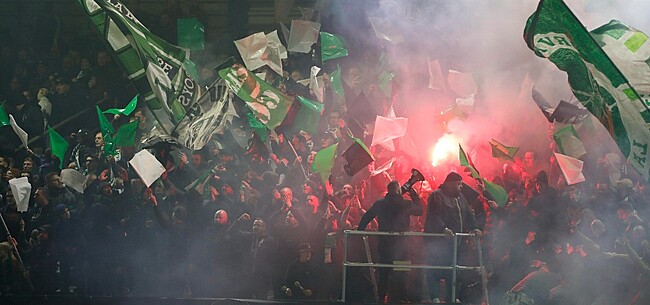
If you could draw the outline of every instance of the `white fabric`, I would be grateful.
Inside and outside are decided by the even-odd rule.
[[[149,151],[145,149],[138,152],[134,156],[129,162],[139,176],[147,187],[150,187],[165,171],[164,167]]]
[[[17,204],[17,212],[27,212],[28,208],[31,191],[31,185],[29,182],[27,177],[21,177],[19,178],[14,178],[9,180],[9,184]]]
[[[585,181],[585,177],[582,172],[583,166],[583,161],[558,153],[554,153],[556,159],[559,165],[566,180],[568,185],[572,185],[581,182]]]

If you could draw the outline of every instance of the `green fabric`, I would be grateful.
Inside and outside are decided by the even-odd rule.
[[[545,0],[540,2],[536,11],[527,21],[524,32],[524,38],[528,46],[537,56],[547,58],[561,70],[567,73],[570,86],[575,96],[606,128],[610,133],[630,165],[634,168],[646,179],[650,178],[650,161],[648,157],[648,145],[650,141],[650,131],[647,127],[650,122],[648,111],[637,92],[600,46],[608,43],[602,39],[596,40],[597,34],[611,30],[611,35],[601,35],[612,37],[625,37],[619,33],[621,28],[611,24],[589,33],[562,0]],[[622,49],[615,49],[617,53],[630,51],[638,46],[642,39],[638,38]],[[647,78],[634,80],[647,84]],[[625,65],[629,60],[618,63]],[[626,42],[615,42],[622,45]]]
[[[52,154],[56,156],[60,161],[60,168],[63,169],[65,155],[69,145],[67,141],[59,134],[55,130],[48,126],[48,130]]]
[[[474,166],[474,165],[464,151],[461,145],[459,143],[459,157],[460,165],[463,166],[469,171],[472,178],[479,179],[480,177],[479,173]]]
[[[136,108],[137,106],[138,96],[140,96],[136,94],[136,95],[127,105],[124,109],[120,109],[116,108],[109,109],[103,112],[105,114],[113,114],[117,115],[118,114],[126,116],[130,115]]]
[[[337,65],[337,69],[330,74],[330,82],[334,93],[342,97],[344,96],[344,91],[342,83],[341,73],[341,69],[340,65]]]
[[[185,191],[189,191],[193,189],[197,192],[201,194],[202,194],[205,189],[205,184],[206,182],[210,177],[214,173],[212,169],[208,169],[203,172],[200,176],[189,185],[185,187]]]
[[[520,147],[510,147],[506,146],[494,139],[491,139],[490,141],[492,157],[496,158],[503,161],[513,160],[515,155],[518,151]]]
[[[378,77],[378,84],[379,89],[383,92],[385,96],[390,97],[392,96],[392,80],[393,80],[395,76],[392,72],[387,71],[383,71]]]
[[[322,149],[315,154],[311,169],[312,171],[319,174],[322,183],[325,184],[331,173],[335,161],[338,143],[332,145]]]
[[[573,158],[580,159],[587,153],[583,143],[581,141],[573,125],[569,125],[558,130],[553,134],[553,138],[557,146],[559,152],[564,155],[569,156]]]
[[[114,143],[116,147],[121,147],[132,146],[135,144],[137,129],[138,129],[139,121],[135,119],[134,121],[123,125],[120,127],[114,137]]]
[[[490,194],[500,207],[503,207],[508,201],[509,197],[507,191],[501,186],[495,183],[493,183],[486,179],[482,178],[486,191]]]
[[[96,110],[97,113],[104,142],[104,153],[107,155],[116,155],[117,153],[113,137],[115,131],[112,125],[105,116],[101,110],[97,105]]]
[[[10,126],[11,124],[7,113],[5,109],[4,104],[1,104],[0,107],[0,126]]]
[[[296,96],[298,100],[301,103],[301,107],[296,116],[294,120],[293,129],[297,131],[298,130],[303,130],[309,133],[313,136],[317,135],[321,114],[324,109],[324,104],[314,101],[308,99],[301,96]]]
[[[108,134],[109,135],[115,133],[115,131],[112,125],[105,116],[101,110],[97,105],[96,109],[100,125],[100,129],[102,133],[104,136]]]
[[[345,40],[341,37],[337,35],[332,34],[325,32],[320,32],[321,42],[321,49],[322,61],[324,62],[327,60],[348,56],[350,54],[346,48],[346,44]]]
[[[247,112],[247,117],[249,124],[249,125],[259,137],[263,143],[264,142],[265,142],[268,137],[268,130],[266,126],[256,118],[254,114],[251,112]]]
[[[274,129],[281,124],[287,114],[291,105],[284,94],[243,67],[229,67],[219,71],[219,75],[224,79],[229,89],[233,92],[245,102],[250,110],[254,113],[256,118],[270,129]],[[242,78],[238,77],[238,73],[242,75]]]
[[[202,23],[196,18],[178,18],[177,21],[177,40],[178,46],[184,47],[193,50],[203,50],[205,46],[205,42],[204,27]]]
[[[196,74],[187,71],[189,57],[189,53],[184,49],[169,43],[153,34],[127,10],[127,6],[117,0],[96,0],[92,1],[78,0],[81,7],[107,43],[118,63],[122,68],[149,108],[153,111],[161,111],[155,117],[162,129],[169,132],[193,105],[199,98],[201,94],[201,87],[196,81]]]
[[[382,92],[387,97],[392,97],[392,82],[395,76],[395,74],[391,70],[390,63],[388,58],[383,52],[378,63],[378,76],[377,85]]]

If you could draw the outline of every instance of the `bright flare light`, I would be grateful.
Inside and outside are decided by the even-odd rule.
[[[459,147],[460,139],[455,136],[455,135],[447,133],[438,139],[431,153],[431,163],[434,167],[437,166],[444,161],[452,159],[457,160],[458,158]]]

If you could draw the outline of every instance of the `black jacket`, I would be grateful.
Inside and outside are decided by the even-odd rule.
[[[443,233],[446,227],[456,233],[464,233],[478,228],[475,219],[473,212],[470,207],[465,197],[462,193],[457,197],[453,197],[445,193],[442,189],[438,189],[429,196],[428,203],[428,213],[424,228],[424,232],[431,233]]]
[[[417,196],[412,197],[414,201],[403,199],[402,195],[387,194],[384,198],[377,200],[369,210],[364,214],[359,223],[358,230],[364,230],[369,222],[377,216],[379,226],[378,231],[387,232],[401,232],[409,230],[409,215],[418,216],[423,214],[423,209]]]

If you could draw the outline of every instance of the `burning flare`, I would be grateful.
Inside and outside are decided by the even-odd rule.
[[[447,133],[438,139],[431,153],[431,163],[434,167],[440,164],[445,161],[458,159],[458,155],[460,139],[454,135],[449,133]]]

